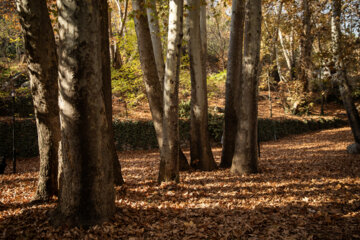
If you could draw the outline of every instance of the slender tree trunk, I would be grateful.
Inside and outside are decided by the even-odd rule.
[[[158,16],[156,8],[156,1],[154,0],[150,0],[150,4],[147,8],[147,15],[150,29],[151,39],[156,65],[159,81],[160,79],[161,89],[163,89],[164,73],[165,69],[165,65],[163,55],[163,51],[161,41],[160,30],[159,25]]]
[[[138,48],[140,56],[140,60],[143,74],[143,79],[151,112],[154,125],[159,146],[160,152],[162,152],[163,138],[163,131],[162,127],[163,121],[163,96],[156,66],[150,32],[144,4],[145,4],[145,0],[133,0],[132,4],[134,11],[139,12],[134,18],[135,24],[135,28],[137,36]]]
[[[112,28],[111,17],[112,11],[110,10],[108,10],[109,13],[107,18],[108,20],[108,24],[110,43],[110,57],[112,65],[115,69],[120,69],[122,65],[121,53],[120,52],[117,45],[117,42],[113,40],[113,33]]]
[[[242,80],[240,83],[239,90],[242,93],[237,97],[240,104],[237,113],[238,124],[237,126],[236,141],[233,160],[232,161],[231,172],[236,174],[253,173],[257,173],[257,162],[258,158],[257,151],[257,97],[259,70],[260,41],[261,39],[261,0],[247,0],[246,5],[244,51],[243,76]]]
[[[159,80],[159,73],[157,70],[158,67],[154,57],[153,45],[152,41],[149,26],[145,12],[144,0],[133,0],[133,6],[134,10],[142,14],[137,15],[134,19],[135,23],[135,27],[137,35],[138,46],[140,55],[140,60],[142,68],[143,74],[143,78],[147,95],[154,125],[157,137],[160,153],[162,152],[163,140],[163,127],[162,129],[163,121],[163,89],[161,85],[160,85],[162,81]],[[186,157],[180,149],[179,153],[180,165],[180,170],[188,170],[189,166]]]
[[[179,135],[178,112],[178,96],[179,78],[181,46],[183,21],[183,0],[170,0],[169,5],[168,44],[167,48],[166,63],[164,81],[164,105],[163,128],[163,156],[161,159],[158,182],[174,181],[179,182]]]
[[[59,13],[60,53],[59,62],[59,81],[60,95],[59,102],[62,140],[63,170],[60,185],[59,203],[55,216],[55,224],[80,225],[94,225],[110,219],[115,211],[113,170],[114,161],[112,147],[113,141],[107,116],[106,101],[103,93],[105,76],[102,72],[104,64],[102,51],[106,51],[102,39],[108,37],[107,29],[104,25],[101,16],[106,13],[102,11],[106,0],[96,1],[80,1],[60,0],[57,2]]]
[[[301,49],[300,67],[299,78],[303,83],[304,91],[308,91],[311,90],[310,87],[310,83],[309,81],[311,80],[312,72],[311,68],[312,64],[311,59],[313,38],[311,35],[311,11],[310,6],[311,0],[302,0],[303,16],[302,20],[303,26],[303,32],[302,32],[300,41]]]
[[[333,56],[333,60],[335,65],[336,73],[333,77],[333,80],[338,82],[340,92],[344,106],[346,110],[351,129],[354,136],[355,143],[357,144],[357,153],[360,153],[360,119],[359,114],[354,104],[354,102],[351,96],[351,89],[347,79],[345,67],[343,62],[343,58],[341,54],[342,49],[342,45],[341,38],[342,38],[340,22],[341,16],[341,12],[342,0],[332,0],[332,14],[331,25]]]
[[[202,39],[200,29],[200,12],[201,4],[200,0],[190,0],[189,3],[188,25],[189,33],[189,53],[190,57],[191,89],[191,121],[190,144],[191,166],[194,168],[209,171],[215,169],[216,165],[211,150],[208,129],[208,109],[207,96],[206,73],[206,61],[204,57],[205,55],[203,51]]]
[[[112,154],[113,159],[114,177],[114,181],[115,185],[122,185],[124,182],[121,171],[121,166],[118,158],[116,149],[114,141],[114,137],[112,119],[112,98],[111,81],[110,60],[110,56],[109,54],[110,52],[106,50],[109,49],[109,38],[105,36],[107,36],[112,25],[108,25],[110,16],[107,14],[109,11],[107,2],[105,3],[102,2],[101,7],[102,7],[101,12],[102,12],[101,17],[101,21],[102,39],[101,37],[102,54],[101,58],[102,62],[102,69],[103,93],[105,101],[105,106],[107,119],[109,127],[109,133],[110,137],[113,141],[110,143],[110,147]]]
[[[40,158],[40,171],[36,194],[34,200],[47,200],[58,193],[58,184],[57,180],[58,168],[58,152],[60,140],[60,126],[58,100],[58,65],[54,35],[49,16],[45,0],[32,1],[30,0],[17,0],[16,3],[24,35],[26,53],[28,57],[28,68],[29,72],[36,119]]]
[[[226,168],[230,168],[231,166],[234,153],[235,143],[238,121],[236,113],[236,110],[238,106],[238,102],[239,85],[242,80],[242,59],[243,55],[244,13],[244,0],[234,0],[232,7],[231,28],[228,61],[227,68],[226,91],[225,114],[225,119],[222,154],[220,166]]]

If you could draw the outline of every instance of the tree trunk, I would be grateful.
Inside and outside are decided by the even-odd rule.
[[[338,82],[340,92],[344,106],[346,110],[351,129],[354,136],[355,143],[358,145],[360,144],[360,119],[359,114],[354,104],[354,102],[351,96],[351,89],[347,79],[345,67],[343,61],[343,56],[341,55],[342,49],[342,43],[341,38],[342,38],[340,22],[341,16],[341,8],[342,4],[341,0],[332,0],[332,9],[331,28],[333,55],[333,60],[335,65],[336,73],[333,77],[333,80]],[[360,147],[359,145],[358,150],[359,152]]]
[[[238,122],[236,112],[238,105],[238,100],[239,86],[242,76],[241,71],[242,73],[243,44],[244,22],[244,0],[234,0],[232,7],[231,28],[227,70],[226,89],[225,116],[225,121],[223,137],[224,137],[220,167],[229,168],[231,167],[234,152],[236,135],[237,123]]]
[[[247,0],[246,3],[244,51],[243,76],[240,83],[239,90],[241,92],[238,97],[238,100],[240,104],[237,113],[238,124],[237,129],[234,156],[232,161],[231,172],[236,174],[253,173],[257,173],[257,128],[257,97],[259,70],[260,41],[261,39],[261,0]]]
[[[149,26],[147,18],[145,14],[144,1],[142,0],[133,0],[133,6],[134,10],[144,14],[140,14],[134,17],[135,24],[135,28],[137,36],[138,48],[140,56],[140,60],[143,73],[143,78],[151,112],[156,134],[159,147],[160,153],[162,152],[163,140],[163,131],[162,127],[163,123],[163,92],[158,90],[162,89],[161,82],[163,82],[159,80],[159,73],[157,70],[157,64],[154,57],[154,52],[153,48],[154,44],[152,42]],[[188,170],[189,166],[186,157],[180,149],[179,153],[180,165],[180,170]]]
[[[118,158],[116,149],[115,144],[112,121],[112,98],[111,81],[110,58],[110,52],[106,49],[109,49],[109,38],[105,36],[107,36],[111,27],[112,26],[107,24],[110,23],[109,18],[110,16],[106,13],[109,13],[107,2],[105,3],[102,2],[101,5],[102,9],[101,10],[102,14],[101,15],[101,23],[102,27],[101,29],[103,38],[101,38],[102,54],[101,58],[102,62],[102,75],[103,87],[102,91],[104,96],[106,113],[109,129],[109,133],[111,141],[109,146],[111,150],[113,159],[114,177],[114,183],[118,186],[123,184],[124,182],[121,171],[121,166]]]
[[[311,35],[311,15],[310,4],[311,0],[302,0],[303,16],[302,15],[303,30],[300,41],[301,49],[300,65],[299,78],[303,83],[303,90],[306,91],[312,90],[310,88],[310,82],[312,74],[311,66],[312,66],[311,58],[313,37]]]
[[[156,65],[148,22],[144,5],[146,1],[142,0],[133,0],[133,4],[132,4],[134,11],[141,13],[142,14],[137,14],[134,18],[135,24],[135,28],[137,36],[138,47],[143,75],[143,79],[151,112],[154,125],[159,146],[160,152],[162,152],[163,132],[162,134],[163,114],[163,96],[157,70]]]
[[[163,55],[163,51],[161,41],[160,31],[158,17],[156,7],[156,1],[154,0],[150,0],[150,4],[147,8],[147,15],[150,29],[151,39],[156,65],[159,80],[161,85],[161,89],[163,89],[164,73],[165,69],[165,65]]]
[[[34,200],[47,200],[58,193],[58,184],[57,180],[58,168],[58,152],[60,140],[60,126],[58,100],[58,63],[54,35],[49,16],[45,0],[34,1],[26,0],[17,0],[16,3],[24,35],[26,52],[28,61],[28,66],[36,120],[38,136],[40,160],[40,171],[36,194]]]
[[[167,48],[166,63],[164,81],[164,105],[163,128],[163,148],[158,181],[161,182],[174,181],[179,182],[179,135],[178,112],[178,98],[179,76],[182,33],[183,11],[183,0],[170,0],[169,5],[168,43]]]
[[[205,70],[206,72],[207,62],[207,23],[206,25],[207,19],[207,13],[206,9],[207,5],[206,0],[205,1],[201,1],[200,14],[200,30],[202,50],[203,56],[205,63]]]
[[[189,39],[190,70],[191,76],[191,120],[190,143],[191,166],[196,169],[208,171],[215,169],[216,165],[211,150],[208,129],[208,107],[207,96],[206,73],[206,65],[205,54],[203,51],[202,38],[200,30],[200,0],[190,0],[189,3],[188,19]]]
[[[60,52],[59,56],[59,80],[60,96],[59,100],[62,142],[63,170],[60,185],[59,202],[55,217],[55,224],[66,224],[71,226],[88,225],[94,225],[110,219],[115,211],[113,170],[114,161],[112,148],[113,140],[110,133],[111,129],[107,116],[106,101],[103,94],[105,77],[102,72],[104,64],[102,51],[105,51],[102,39],[108,37],[101,18],[106,1],[80,1],[59,0],[57,2],[59,13]]]

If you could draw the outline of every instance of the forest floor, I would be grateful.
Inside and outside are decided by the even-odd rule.
[[[35,193],[39,162],[38,158],[18,160],[18,174],[10,174],[8,169],[5,175],[0,175],[0,239],[172,239],[360,239],[360,156],[348,155],[345,147],[353,141],[350,128],[346,127],[287,137],[279,140],[261,143],[261,156],[259,160],[260,173],[251,175],[235,176],[226,168],[210,172],[191,171],[182,173],[179,185],[167,184],[157,185],[156,181],[159,161],[159,155],[156,150],[144,151],[118,152],[126,185],[116,188],[116,214],[111,221],[88,229],[60,227],[55,228],[50,225],[48,214],[56,207],[56,199],[48,204],[31,204],[31,199]],[[216,161],[220,160],[221,148],[212,148]]]
[[[346,118],[346,112],[341,104],[333,102],[328,103],[324,104],[324,115],[320,117],[320,104],[315,104],[308,115],[303,115],[299,116],[284,112],[278,92],[272,92],[272,97],[273,99],[271,104],[272,110],[272,119],[297,119],[301,120],[305,119],[328,118],[338,117],[339,118]],[[135,106],[126,108],[125,102],[120,101],[118,97],[113,96],[113,118],[121,120],[151,120],[151,115],[148,103],[147,101],[143,101]],[[259,91],[258,110],[258,118],[270,118],[270,102],[268,99],[268,91]],[[212,97],[208,99],[209,110],[212,111],[216,107],[224,108],[225,104],[224,89],[220,97]],[[179,101],[185,101],[190,99],[183,98]]]

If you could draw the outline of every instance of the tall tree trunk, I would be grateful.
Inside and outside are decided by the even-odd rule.
[[[209,171],[215,169],[216,165],[211,150],[208,129],[208,107],[207,96],[206,73],[206,61],[204,55],[202,41],[203,41],[200,30],[200,9],[201,5],[200,0],[189,0],[189,7],[188,18],[189,40],[190,69],[191,77],[191,120],[190,143],[191,166],[194,168]]]
[[[300,42],[301,48],[300,65],[299,78],[303,83],[303,90],[306,91],[312,90],[310,88],[310,81],[312,77],[312,69],[311,71],[312,63],[311,58],[312,50],[313,36],[312,38],[311,31],[312,26],[311,23],[311,15],[312,15],[310,7],[311,0],[302,0],[303,16],[302,15],[303,33],[302,31]]]
[[[109,133],[110,137],[113,141],[110,142],[110,147],[113,159],[114,177],[114,181],[115,185],[122,185],[124,182],[121,171],[121,166],[118,158],[114,140],[113,126],[112,121],[112,96],[111,81],[110,58],[109,50],[108,52],[109,46],[109,38],[105,36],[107,36],[111,27],[109,19],[111,16],[108,15],[109,11],[107,2],[105,3],[102,2],[101,5],[102,9],[101,10],[102,14],[101,15],[101,26],[102,36],[101,40],[102,52],[101,50],[102,56],[101,55],[102,65],[102,75],[103,87],[102,89],[104,97],[105,103],[106,114],[109,127]]]
[[[342,0],[332,0],[332,10],[331,27],[331,31],[333,54],[333,60],[335,65],[336,73],[333,77],[333,81],[337,81],[344,106],[346,110],[351,129],[354,136],[355,142],[357,145],[357,153],[360,153],[360,119],[359,114],[354,104],[354,102],[351,96],[351,88],[348,82],[342,54],[341,56],[342,48],[342,38],[340,21],[341,19],[341,14]]]
[[[163,96],[157,70],[156,65],[149,27],[144,4],[145,4],[145,0],[133,0],[132,4],[134,11],[139,12],[134,18],[135,24],[135,28],[137,36],[138,48],[140,56],[140,60],[143,74],[143,79],[151,112],[154,125],[159,146],[160,152],[162,152],[163,132],[162,126],[163,122]]]
[[[257,127],[258,123],[257,114],[257,94],[258,88],[259,66],[260,45],[261,35],[261,0],[247,0],[246,5],[244,51],[243,77],[238,90],[242,92],[238,95],[238,100],[240,104],[237,113],[237,117],[238,121],[234,154],[233,160],[232,161],[231,172],[236,174],[251,173],[257,173]]]
[[[160,153],[162,152],[163,140],[163,131],[162,127],[163,123],[163,92],[161,84],[162,80],[159,80],[159,73],[157,70],[158,67],[154,57],[154,52],[153,48],[154,44],[151,37],[148,21],[145,13],[144,0],[133,0],[133,6],[134,10],[142,14],[137,15],[134,19],[135,23],[135,28],[136,32],[141,65],[143,73],[143,78],[151,112],[156,134],[159,147]],[[180,170],[189,170],[189,165],[186,158],[180,148],[179,152],[180,166]]]
[[[207,13],[206,9],[207,5],[206,0],[205,1],[201,1],[200,14],[200,29],[201,41],[203,57],[205,62],[205,70],[206,72],[207,62],[207,23],[206,25],[207,19]]]
[[[228,57],[226,88],[225,115],[225,123],[224,127],[222,155],[221,160],[220,167],[229,168],[231,167],[234,152],[237,126],[238,118],[237,120],[236,110],[238,107],[238,94],[240,90],[239,87],[242,77],[242,60],[243,56],[244,12],[244,0],[233,0],[232,10],[231,25],[230,41]]]
[[[59,202],[55,217],[55,223],[71,225],[90,225],[97,224],[110,219],[115,212],[113,166],[114,161],[112,148],[113,140],[110,133],[111,129],[107,116],[106,101],[103,94],[105,77],[102,72],[104,64],[102,51],[105,51],[102,39],[108,37],[101,18],[106,1],[83,1],[57,0],[59,15],[60,51],[59,64],[59,82],[60,96],[59,100],[62,142],[62,153],[63,169],[60,184]]]
[[[58,152],[60,140],[60,126],[58,100],[58,63],[54,35],[49,16],[47,6],[45,0],[34,1],[28,0],[17,0],[16,3],[24,35],[26,53],[28,57],[28,68],[34,105],[38,136],[40,159],[40,171],[36,194],[34,200],[47,200],[58,193],[58,184],[57,180],[58,168]]]
[[[161,89],[163,89],[164,73],[165,69],[165,65],[163,55],[163,50],[162,48],[160,32],[158,16],[156,6],[156,1],[154,0],[150,0],[150,4],[147,8],[147,15],[150,29],[151,39],[156,65],[159,81],[160,79]]]
[[[167,48],[166,63],[164,81],[164,105],[163,128],[163,149],[158,180],[160,182],[174,181],[179,182],[179,135],[178,112],[178,95],[179,79],[180,61],[183,20],[183,0],[170,0],[169,5],[168,43]]]

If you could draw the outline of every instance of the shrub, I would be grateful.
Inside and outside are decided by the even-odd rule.
[[[290,119],[286,120],[281,120],[259,119],[258,128],[260,141],[267,141],[277,139],[292,134],[297,134],[315,130],[333,128],[348,125],[347,121],[335,118],[333,119],[324,119],[303,121]],[[157,148],[158,146],[154,127],[152,121],[119,121],[117,120],[113,122],[114,131],[114,135],[117,150],[148,149]],[[16,122],[16,147],[17,155],[21,157],[30,157],[38,155],[37,135],[35,123],[32,119]],[[6,154],[11,157],[12,141],[11,123],[0,122],[0,154]],[[209,133],[212,144],[220,144],[223,130],[223,115],[209,115]],[[182,145],[188,146],[189,142],[189,138],[190,124],[189,120],[179,120],[180,136],[180,141]]]

